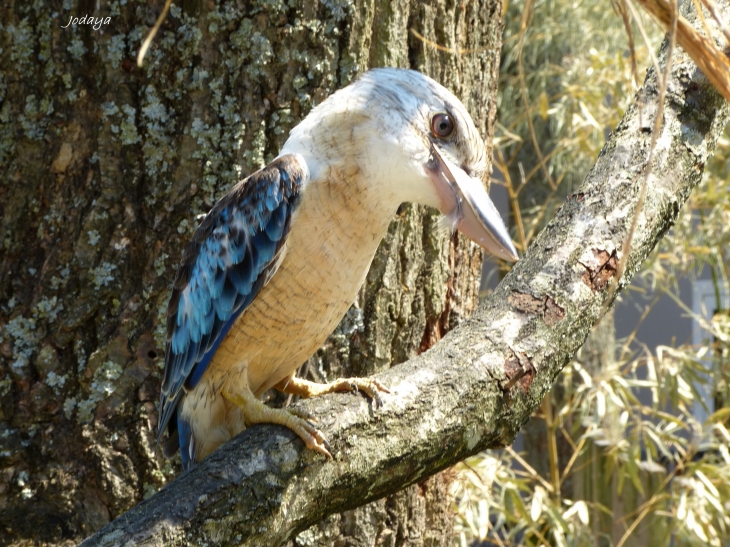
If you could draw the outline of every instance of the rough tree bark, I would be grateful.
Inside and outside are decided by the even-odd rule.
[[[153,454],[164,339],[164,316],[172,278],[184,245],[204,212],[235,182],[276,155],[292,127],[318,102],[370,66],[416,67],[461,95],[487,142],[491,142],[501,30],[499,0],[439,1],[377,0],[303,2],[239,1],[220,3],[189,0],[173,6],[140,70],[135,63],[138,46],[158,15],[164,1],[64,2],[13,2],[0,7],[0,243],[0,545],[34,542],[70,544],[86,536],[160,488],[179,471]],[[356,306],[326,345],[306,366],[309,376],[366,375],[386,369],[429,347],[474,308],[481,255],[471,244],[439,234],[433,212],[404,206],[382,245]],[[451,526],[445,480],[435,478],[363,509],[332,517],[293,541],[309,544],[443,544]],[[472,51],[458,55],[436,49],[410,33],[411,28],[440,46]],[[70,17],[98,17],[99,25],[66,26]]]
[[[671,226],[687,196],[700,179],[705,164],[730,115],[730,109],[681,50],[674,57],[661,133],[657,138],[647,192],[629,253],[625,244],[648,167],[647,162],[657,108],[657,81],[653,70],[583,184],[570,198],[495,292],[477,311],[431,350],[378,376],[392,388],[383,408],[374,411],[366,400],[341,395],[299,403],[318,417],[335,450],[333,462],[305,450],[292,433],[269,425],[250,429],[193,469],[95,535],[86,545],[110,546],[136,544],[278,545],[326,515],[382,497],[488,447],[502,446],[510,441],[551,386],[559,372],[584,341],[604,309],[619,260],[627,253],[626,274],[617,282],[623,288],[656,243]]]

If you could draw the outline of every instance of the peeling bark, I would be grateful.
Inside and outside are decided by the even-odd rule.
[[[650,71],[643,88],[604,148],[580,190],[583,199],[569,199],[502,283],[476,313],[429,351],[377,376],[391,391],[383,408],[374,409],[364,397],[340,395],[298,403],[316,416],[332,444],[334,460],[330,461],[303,449],[302,442],[280,427],[254,427],[224,446],[204,462],[96,534],[85,545],[117,546],[129,542],[146,544],[277,545],[331,513],[349,509],[397,491],[486,448],[508,445],[550,388],[562,368],[583,343],[609,297],[605,282],[611,275],[611,257],[621,258],[646,170],[658,92],[654,71]],[[727,105],[682,51],[675,54],[662,130],[658,138],[645,201],[619,288],[624,287],[663,234],[670,228],[688,195],[697,182],[730,113]],[[512,304],[528,295],[528,301],[551,302],[565,313],[559,321],[548,320],[537,308],[519,309]]]

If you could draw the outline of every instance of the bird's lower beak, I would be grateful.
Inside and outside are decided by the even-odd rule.
[[[455,222],[456,228],[472,240],[499,258],[513,263],[519,259],[507,229],[495,206],[489,197],[480,179],[468,176],[465,171],[442,157],[433,145],[430,158],[426,168],[439,196],[442,206],[441,211]]]

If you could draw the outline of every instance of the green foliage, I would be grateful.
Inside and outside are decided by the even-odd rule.
[[[654,354],[630,336],[616,356],[609,354],[595,373],[588,357],[580,354],[565,370],[559,383],[533,418],[545,420],[550,471],[542,474],[512,449],[488,452],[461,464],[453,490],[457,513],[455,545],[467,546],[485,538],[497,545],[541,545],[690,546],[727,544],[730,533],[730,317],[719,295],[730,294],[730,137],[723,138],[700,186],[693,194],[674,227],[636,276],[640,286],[672,295],[688,315],[691,311],[680,301],[677,280],[685,276],[695,279],[703,268],[710,268],[716,289],[716,314],[711,319],[697,318],[711,341],[701,346],[657,347]],[[520,243],[524,249],[568,193],[581,182],[636,91],[628,35],[620,15],[598,0],[518,0],[507,7],[498,114],[496,165],[501,174],[494,183],[507,185],[512,200]],[[710,381],[720,409],[702,424],[692,416],[692,406],[698,402],[697,386]],[[663,35],[647,19],[643,25],[651,33],[648,47],[638,38],[634,48],[638,67],[648,67],[650,50],[656,51]],[[561,445],[568,457],[558,457],[557,445]]]
[[[515,206],[519,245],[524,248],[560,205],[564,197],[580,184],[594,162],[610,131],[620,120],[636,89],[632,74],[631,47],[621,18],[604,3],[593,0],[540,0],[531,8],[531,0],[520,0],[508,5],[499,88],[495,166],[500,174],[494,182],[507,185]],[[646,45],[638,44],[634,48],[639,63],[648,58]],[[659,43],[658,32],[650,46],[654,50]],[[525,17],[525,8],[531,16]]]
[[[557,428],[549,433],[570,439],[574,455],[555,483],[539,475],[526,461],[512,450],[488,452],[464,463],[454,488],[458,514],[456,527],[462,546],[477,538],[499,538],[505,545],[610,545],[610,536],[621,545],[667,545],[672,534],[679,545],[718,545],[730,532],[730,519],[727,508],[730,503],[730,434],[726,425],[730,409],[724,409],[712,415],[704,425],[695,421],[689,409],[696,395],[691,385],[705,369],[691,349],[660,348],[657,356],[648,355],[611,366],[592,378],[576,359],[563,373],[564,403],[553,410]],[[605,492],[623,501],[613,506],[632,509],[619,515],[603,502]],[[643,406],[635,396],[638,389],[651,389],[652,404]],[[573,482],[573,496],[563,496],[567,480]],[[668,400],[676,402],[671,412],[664,410]],[[646,367],[646,379],[640,379],[639,368]],[[607,514],[609,526],[601,525]],[[628,495],[629,482],[634,491]]]

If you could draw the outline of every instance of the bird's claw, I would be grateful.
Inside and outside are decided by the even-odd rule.
[[[390,394],[390,391],[380,382],[376,379],[372,378],[351,378],[346,380],[347,384],[348,390],[353,392],[357,392],[361,391],[374,401],[376,407],[383,407],[383,402],[380,393]]]
[[[307,447],[320,453],[331,459],[330,446],[323,434],[312,422],[317,418],[305,410],[297,408],[280,409],[270,408],[259,400],[248,389],[238,392],[231,392],[223,391],[223,396],[232,403],[239,407],[243,413],[247,427],[259,423],[268,423],[281,425],[291,430],[301,438]]]
[[[331,453],[331,447],[325,436],[309,420],[304,418],[299,415],[301,413],[308,415],[310,414],[305,411],[298,409],[288,409],[292,415],[293,422],[289,426],[304,442],[307,448],[314,450],[324,455],[329,459],[333,459]]]
[[[294,407],[291,407],[287,409],[290,413],[311,423],[314,422],[319,422],[318,418],[306,410]]]

